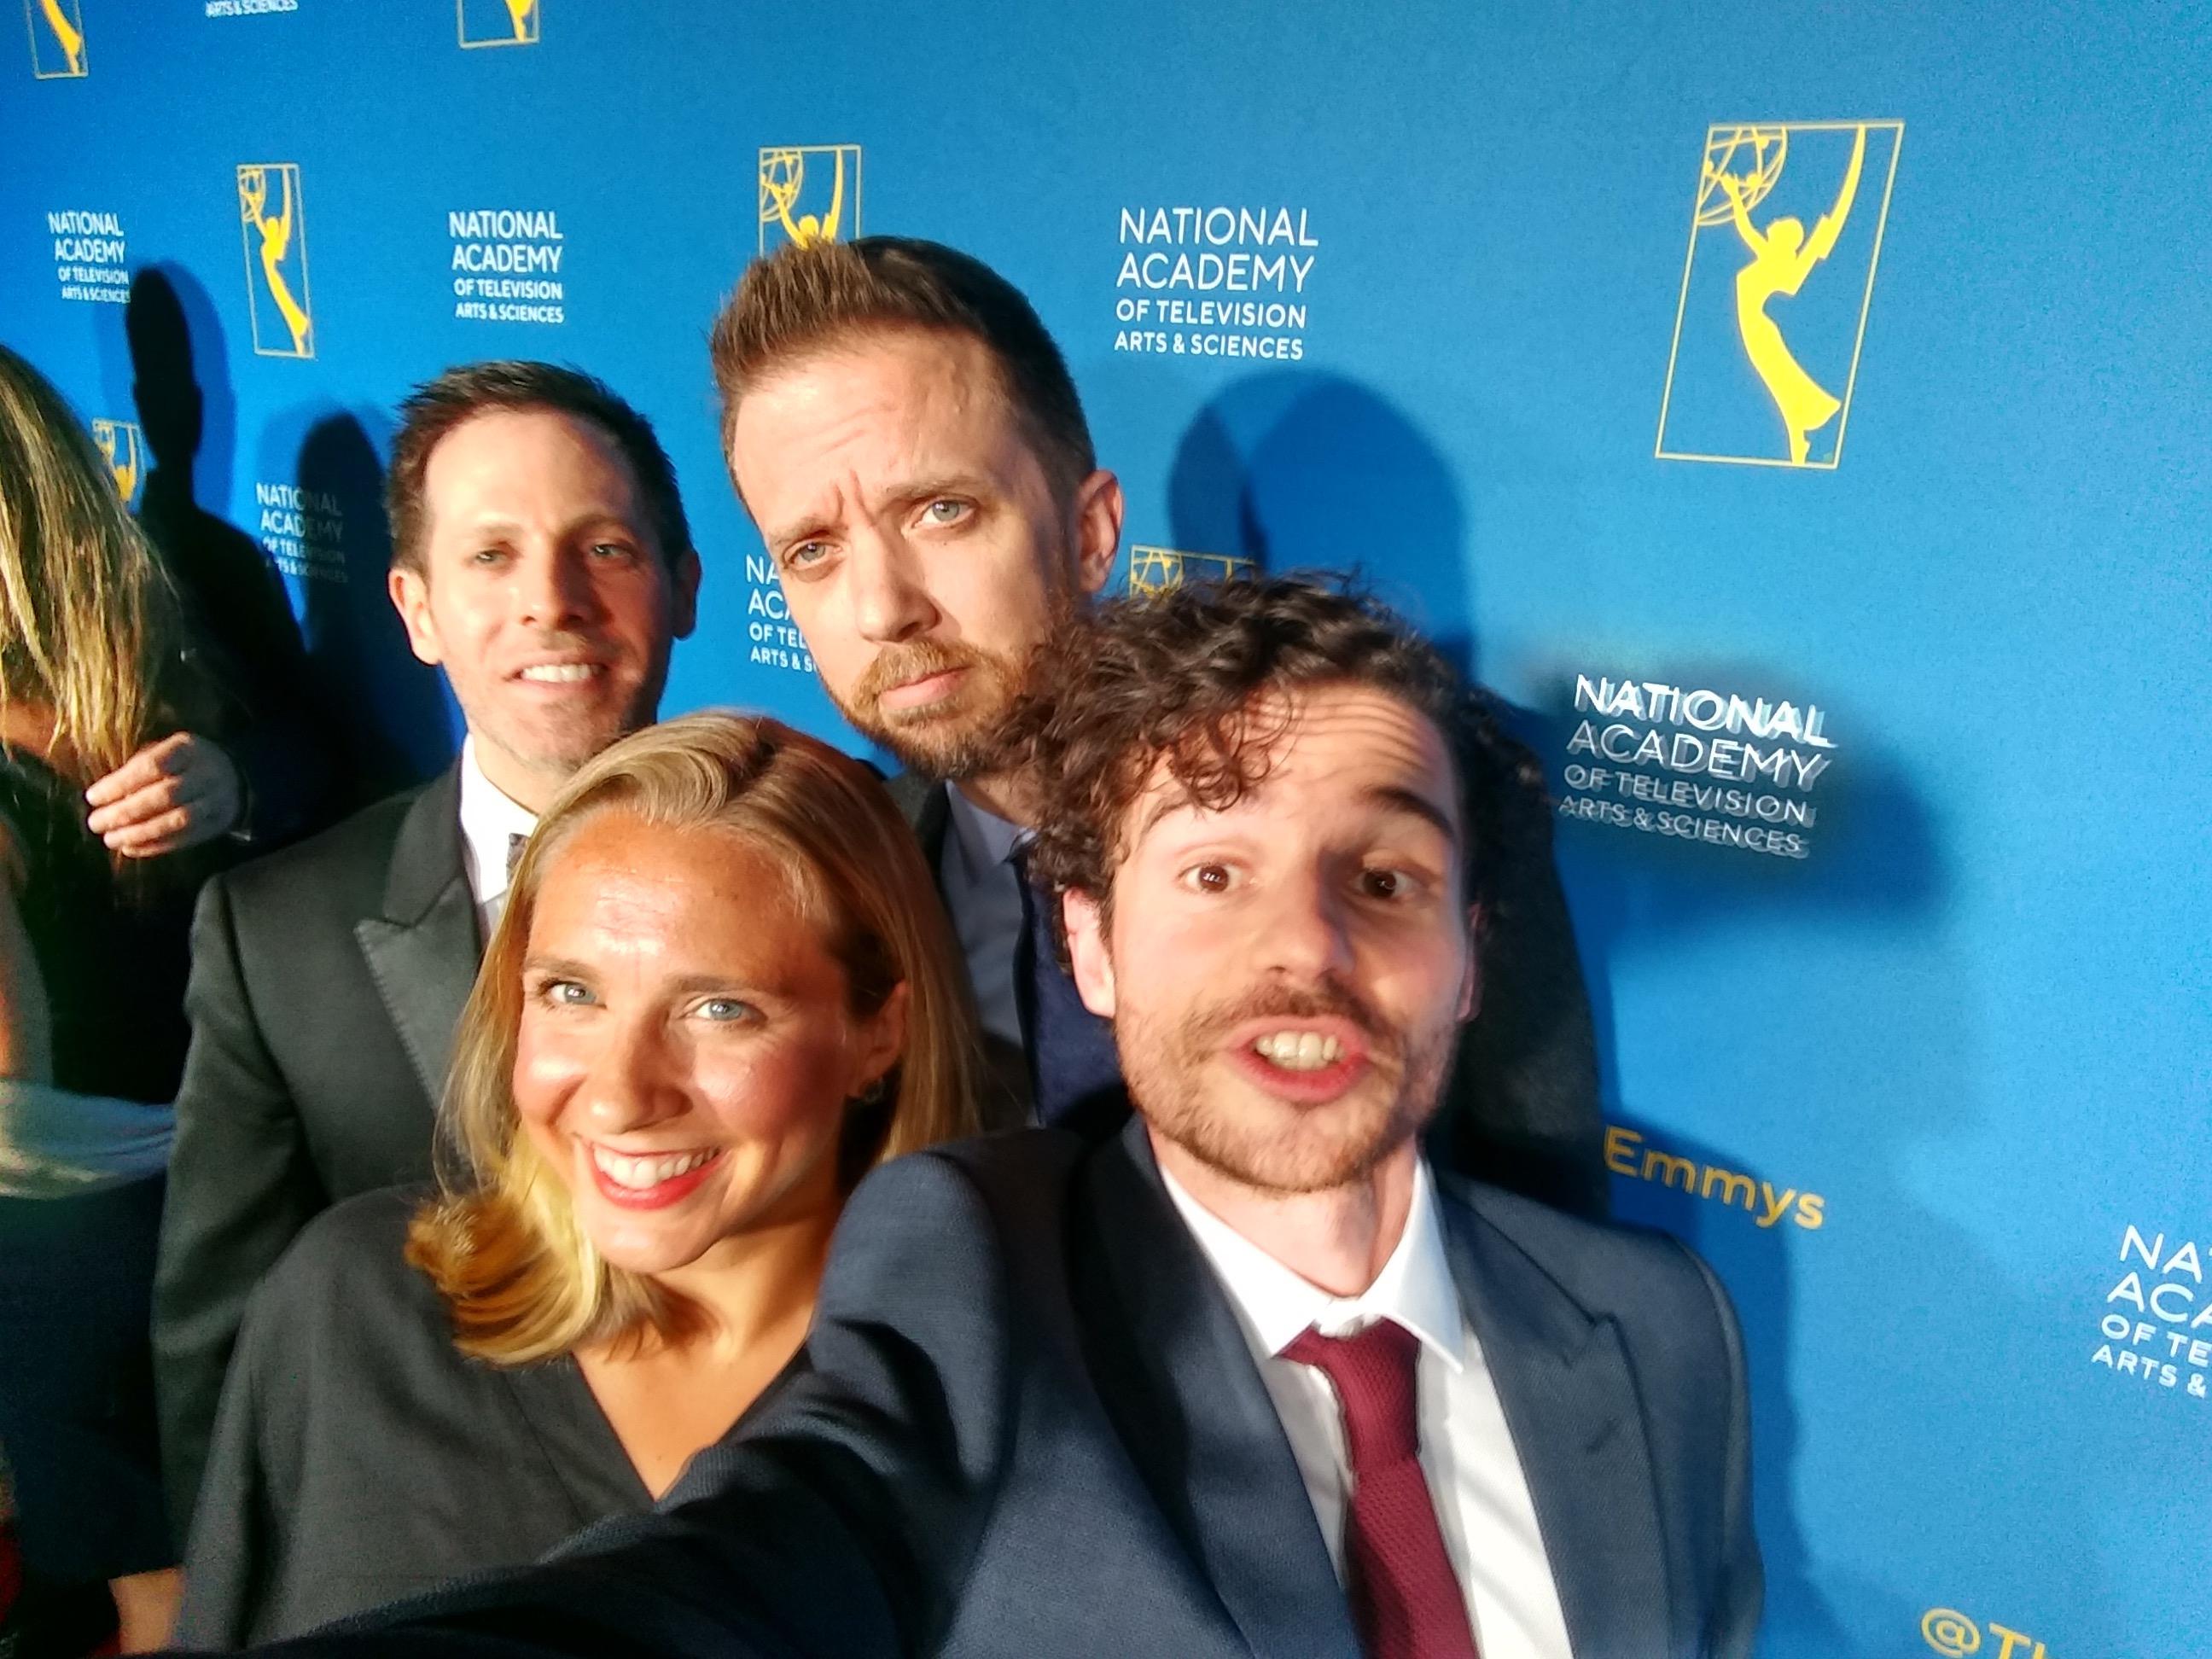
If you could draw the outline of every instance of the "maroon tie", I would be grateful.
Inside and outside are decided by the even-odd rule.
[[[1347,1338],[1325,1338],[1310,1327],[1282,1351],[1282,1357],[1322,1370],[1335,1389],[1343,1414],[1352,1484],[1344,1539],[1349,1595],[1367,1659],[1478,1659],[1463,1594],[1449,1561],[1418,1454],[1415,1373],[1420,1342],[1412,1333],[1391,1321],[1380,1320]]]

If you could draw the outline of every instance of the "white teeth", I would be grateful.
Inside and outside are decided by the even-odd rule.
[[[1342,1055],[1342,1045],[1336,1037],[1310,1030],[1282,1030],[1264,1035],[1252,1043],[1254,1049],[1281,1069],[1310,1072],[1336,1062]]]
[[[597,1168],[617,1185],[634,1190],[647,1190],[696,1170],[719,1154],[714,1150],[655,1157],[628,1157],[595,1144],[591,1152]]]
[[[562,684],[580,683],[592,678],[600,672],[596,665],[586,663],[538,665],[520,670],[520,678],[535,681]]]

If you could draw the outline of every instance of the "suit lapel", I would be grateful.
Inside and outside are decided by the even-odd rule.
[[[419,794],[404,817],[393,844],[380,916],[359,920],[355,931],[376,986],[432,1107],[441,1098],[458,1019],[472,983],[481,950],[473,899],[464,871],[459,838],[458,770],[451,769]]]
[[[929,780],[914,772],[902,772],[888,781],[886,787],[898,808],[909,823],[922,848],[933,880],[937,878],[949,822],[950,808],[946,785]]]
[[[1093,1360],[1102,1398],[1131,1457],[1258,1659],[1358,1659],[1358,1641],[1291,1449],[1236,1316],[1162,1188],[1141,1121],[1134,1119],[1089,1162],[1084,1195],[1101,1269],[1090,1292],[1111,1304],[1083,1322],[1097,1340]]]
[[[1668,1583],[1652,1467],[1632,1372],[1612,1321],[1593,1319],[1540,1267],[1462,1197],[1441,1192],[1449,1254],[1462,1304],[1482,1346],[1531,1494],[1574,1654],[1615,1659],[1666,1659]]]

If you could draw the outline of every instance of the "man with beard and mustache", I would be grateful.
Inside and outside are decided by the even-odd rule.
[[[1124,509],[1119,481],[1097,465],[1080,400],[1059,350],[1023,295],[980,261],[933,242],[879,237],[787,246],[749,269],[717,323],[711,344],[732,477],[760,532],[827,691],[856,730],[894,753],[908,769],[891,784],[922,841],[969,964],[997,1085],[986,1121],[1062,1123],[1109,1134],[1121,1118],[1116,1059],[1103,1024],[1087,1013],[1049,944],[1049,921],[1024,875],[1027,842],[1042,809],[1036,778],[1006,742],[1033,653],[1055,622],[1085,607],[1113,574]],[[1456,1090],[1433,1139],[1448,1165],[1592,1216],[1607,1210],[1594,1036],[1572,935],[1551,856],[1549,817],[1533,767],[1500,746],[1500,850],[1499,902],[1483,951],[1502,991],[1462,1036]]]
[[[1308,583],[1271,580],[1117,602],[1062,631],[1035,672],[1051,699],[1032,761],[1042,794],[1034,871],[1057,895],[1076,984],[1115,1037],[1136,1115],[1103,1143],[1054,1128],[988,1136],[891,1161],[856,1189],[833,1243],[803,1374],[738,1437],[700,1455],[658,1515],[613,1522],[571,1543],[556,1562],[282,1650],[506,1659],[548,1655],[1180,1656],[1186,1659],[1610,1659],[1750,1655],[1761,1607],[1742,1348],[1728,1296],[1702,1262],[1672,1238],[1604,1225],[1431,1169],[1419,1135],[1442,1098],[1459,1028],[1488,993],[1477,958],[1501,802],[1461,774],[1461,756],[1497,753],[1495,724],[1433,649],[1375,605]]]
[[[374,805],[313,840],[210,881],[198,906],[187,1006],[193,1030],[179,1097],[155,1292],[156,1369],[168,1494],[180,1537],[188,1521],[246,1298],[291,1240],[322,1209],[357,1192],[430,1176],[434,1119],[457,1021],[506,891],[509,864],[544,805],[585,761],[655,718],[673,642],[691,631],[700,568],[671,463],[646,419],[597,380],[552,364],[504,361],[455,368],[416,390],[404,404],[386,489],[394,547],[387,587],[416,657],[442,670],[467,732],[458,763],[426,787]]]

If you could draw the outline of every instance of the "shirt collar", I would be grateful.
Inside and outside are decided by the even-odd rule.
[[[1030,831],[1001,817],[970,800],[957,785],[948,784],[946,787],[951,824],[969,876],[979,879],[1010,860],[1018,846],[1029,838]]]
[[[479,906],[502,898],[508,889],[508,838],[514,834],[527,836],[534,830],[538,817],[502,793],[482,773],[471,736],[465,739],[460,759],[459,819],[465,848],[468,858],[471,888]]]
[[[1402,1237],[1372,1284],[1357,1297],[1338,1297],[1299,1276],[1203,1206],[1164,1168],[1160,1172],[1167,1192],[1221,1283],[1248,1334],[1264,1354],[1276,1356],[1310,1326],[1327,1335],[1341,1335],[1386,1317],[1410,1331],[1455,1371],[1464,1365],[1466,1328],[1444,1245],[1431,1171],[1423,1159],[1417,1164],[1413,1191]]]

